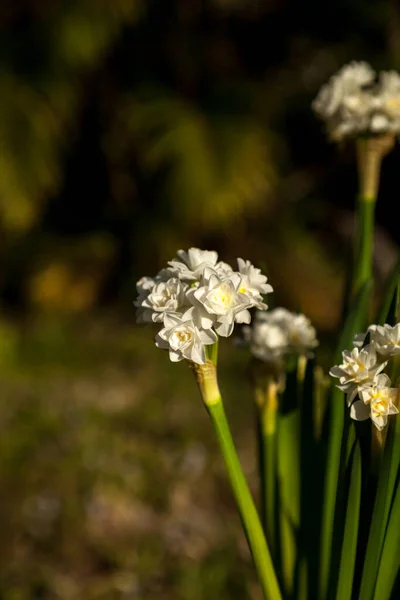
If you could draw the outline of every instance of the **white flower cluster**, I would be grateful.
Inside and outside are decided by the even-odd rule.
[[[156,346],[169,350],[170,359],[175,362],[186,359],[199,364],[205,364],[206,358],[204,346],[216,343],[218,336],[227,337],[231,335],[235,323],[250,323],[251,317],[249,310],[252,306],[264,311],[267,307],[261,295],[272,292],[272,287],[267,282],[267,278],[248,261],[238,258],[238,271],[234,271],[230,265],[218,260],[217,252],[191,248],[187,251],[179,250],[176,258],[168,262],[168,267],[160,271],[154,278],[144,277],[137,282],[138,297],[134,304],[137,308],[137,322],[153,322],[162,323],[162,327],[156,337]]]
[[[316,332],[309,319],[302,314],[295,314],[283,308],[277,308],[267,313],[257,312],[254,322],[252,327],[243,327],[245,340],[249,343],[252,354],[257,358],[264,362],[273,363],[279,363],[286,356],[290,354],[301,354],[306,355],[319,344],[316,338]]]
[[[326,124],[328,132],[332,140],[338,141],[350,136],[365,134],[375,135],[390,132],[396,134],[400,132],[400,76],[396,71],[380,72],[378,79],[375,72],[366,62],[358,62],[354,61],[344,66],[322,87],[312,105],[315,112]]]
[[[330,371],[331,376],[338,377],[340,383],[337,387],[346,393],[348,406],[351,406],[350,415],[354,420],[364,420],[370,417],[376,427],[381,430],[386,426],[388,415],[398,413],[396,402],[398,388],[393,388],[389,377],[385,374],[381,373],[388,363],[390,358],[400,354],[400,322],[393,327],[387,324],[383,326],[371,325],[367,332],[356,336],[351,351],[346,350],[342,353],[343,361],[341,365],[333,367]],[[370,343],[363,347],[363,343],[368,333],[370,338]],[[354,401],[358,394],[358,400]]]

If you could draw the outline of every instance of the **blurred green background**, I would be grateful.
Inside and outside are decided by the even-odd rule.
[[[347,61],[367,60],[377,69],[400,68],[400,9],[396,1],[342,0],[329,4],[312,0],[21,0],[0,2],[0,546],[0,600],[54,599],[59,600],[120,599],[158,600],[260,599],[246,546],[203,406],[186,365],[171,365],[166,355],[154,347],[152,328],[136,328],[133,305],[136,279],[156,273],[179,249],[194,246],[218,250],[225,261],[246,257],[265,270],[275,290],[273,303],[306,312],[328,342],[338,325],[353,222],[353,207],[357,186],[353,148],[329,145],[309,106],[322,83]],[[252,399],[247,374],[248,355],[228,340],[221,345],[221,380],[241,457],[256,492]],[[398,203],[398,146],[385,160],[377,217],[375,265],[378,288],[396,259],[400,234],[390,209]]]

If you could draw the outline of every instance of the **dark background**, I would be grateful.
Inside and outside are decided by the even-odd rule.
[[[310,106],[321,85],[346,62],[365,59],[377,70],[400,69],[400,9],[397,1],[352,0],[332,2],[267,0],[2,0],[0,6],[0,422],[3,432],[1,469],[3,540],[0,544],[0,600],[118,598],[201,600],[207,598],[258,598],[250,562],[216,451],[193,383],[183,365],[170,365],[165,355],[153,347],[152,330],[135,328],[133,305],[137,278],[154,274],[181,248],[192,246],[218,250],[223,261],[247,258],[265,270],[275,290],[273,304],[304,311],[321,332],[323,356],[337,329],[351,241],[357,182],[354,147],[330,145]],[[378,205],[375,262],[378,298],[383,280],[396,259],[400,237],[397,221],[399,146],[385,160]],[[245,376],[246,355],[226,344],[221,368],[227,391],[232,390],[231,416],[247,473],[254,477],[250,391]],[[231,523],[223,517],[231,510]]]

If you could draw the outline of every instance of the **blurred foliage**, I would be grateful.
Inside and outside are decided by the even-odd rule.
[[[400,13],[391,0],[380,3],[340,0],[326,17],[324,9],[311,0],[300,10],[295,3],[265,0],[56,0],[26,0],[20,3],[1,3],[0,18],[0,295],[8,307],[38,305],[85,310],[100,301],[134,293],[132,282],[145,271],[152,273],[181,246],[212,245],[229,257],[242,250],[254,261],[274,256],[278,274],[284,271],[273,251],[285,236],[285,252],[295,251],[301,263],[308,261],[307,239],[320,257],[321,267],[305,289],[332,285],[331,261],[339,269],[344,257],[331,249],[344,239],[336,208],[352,207],[355,189],[353,155],[345,153],[342,165],[337,161],[309,107],[321,83],[344,62],[356,58],[371,60],[376,67],[395,67],[399,60],[396,42]],[[57,244],[79,245],[90,257],[92,236],[108,234],[112,247],[102,261],[102,278],[95,276],[93,283],[76,283],[82,300],[58,301],[75,279],[76,266],[58,258]],[[46,246],[49,256],[41,276],[36,265]],[[304,304],[305,300],[290,293],[289,302]],[[359,27],[355,34],[353,26],[355,15]],[[335,298],[340,291],[340,281],[333,294]]]
[[[266,200],[274,182],[274,171],[271,164],[267,132],[260,127],[254,114],[246,114],[234,105],[232,89],[229,99],[229,104],[221,102],[221,107],[208,114],[178,96],[159,88],[142,90],[138,88],[134,97],[126,99],[121,119],[116,121],[115,129],[107,147],[111,157],[122,156],[134,146],[137,150],[139,161],[147,176],[165,172],[162,181],[165,199],[172,208],[173,219],[184,229],[198,227],[207,231],[230,225],[248,212],[258,210]]]
[[[16,4],[0,15],[8,26],[1,31],[2,59],[0,66],[0,92],[2,99],[0,111],[0,221],[6,229],[26,229],[34,224],[41,215],[44,202],[58,191],[61,183],[63,154],[74,130],[84,91],[83,82],[101,63],[120,32],[122,27],[136,18],[141,0],[94,0],[42,2],[34,0],[21,7]]]

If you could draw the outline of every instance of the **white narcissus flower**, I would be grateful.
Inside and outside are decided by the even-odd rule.
[[[197,324],[201,327],[207,329],[213,326],[218,334],[224,337],[230,336],[233,330],[234,322],[243,323],[249,323],[251,319],[250,313],[247,309],[252,306],[248,296],[239,292],[241,284],[241,277],[239,273],[234,272],[228,277],[220,277],[216,272],[211,269],[206,268],[204,272],[202,282],[198,288],[193,288],[188,290],[187,295],[189,299],[194,306],[194,309],[190,309],[191,315]]]
[[[250,261],[239,258],[237,260],[239,271],[241,275],[241,286],[239,291],[249,297],[252,301],[253,306],[265,311],[269,306],[262,302],[262,294],[272,293],[273,289],[271,285],[267,283],[267,277],[261,273],[261,270],[253,266]]]
[[[355,111],[359,110],[359,104],[358,100],[359,94],[362,88],[373,83],[375,77],[375,73],[368,63],[361,61],[353,61],[347,65],[343,66],[321,89],[313,103],[314,110],[324,119],[331,117],[345,105],[351,110]]]
[[[305,315],[293,313],[283,308],[277,308],[267,312],[256,312],[256,317],[252,328],[245,328],[244,334],[246,339],[250,344],[250,349],[253,355],[266,362],[274,362],[281,359],[285,355],[293,353],[296,354],[304,354],[308,355],[310,351],[318,345],[315,329]]]
[[[161,348],[169,350],[169,357],[172,362],[177,362],[186,359],[198,364],[204,364],[206,360],[205,350],[204,346],[212,344],[217,341],[217,335],[212,329],[204,330],[199,329],[187,315],[166,314],[164,318],[164,328],[156,335],[156,345]]]
[[[164,282],[155,283],[146,297],[141,303],[141,307],[147,311],[144,318],[148,318],[155,322],[162,322],[166,313],[178,313],[183,311],[188,304],[186,296],[186,292],[189,286],[177,278],[172,278]]]
[[[288,341],[293,351],[294,351],[300,354],[304,354],[316,347],[319,343],[316,337],[316,331],[311,322],[306,316],[302,314],[293,315],[292,319],[287,323],[288,337]]]
[[[153,310],[149,309],[145,304],[146,300],[150,294],[155,285],[159,284],[159,283],[168,281],[172,275],[168,269],[162,269],[154,278],[146,276],[139,279],[136,285],[138,296],[133,305],[137,308],[136,314],[137,322],[142,323],[151,322],[152,318]]]
[[[313,108],[320,118],[325,121],[330,135],[332,139],[339,140],[348,135],[361,132],[368,127],[368,117],[370,112],[371,96],[364,89],[373,84],[375,77],[375,71],[365,62],[354,61],[339,70],[337,74],[331,77],[328,83],[323,86],[313,103]]]
[[[218,260],[218,255],[216,251],[201,250],[197,248],[192,247],[188,251],[180,250],[177,253],[178,258],[168,262],[170,268],[175,274],[179,278],[186,281],[195,281],[200,279],[206,267],[215,268]]]
[[[357,347],[350,351],[346,350],[342,352],[343,362],[341,365],[332,367],[329,372],[331,376],[338,377],[340,384],[336,387],[347,393],[347,401],[349,406],[356,396],[364,387],[372,385],[376,375],[382,371],[388,362],[378,362],[376,350],[371,343],[360,350]]]
[[[325,121],[330,137],[334,140],[340,140],[346,137],[363,134],[372,135],[390,133],[400,133],[400,75],[394,71],[381,72],[378,81],[372,68],[366,62],[353,62],[345,66],[322,87],[313,104],[313,108],[319,117]]]
[[[361,421],[370,418],[376,427],[381,431],[387,424],[388,415],[395,414],[399,412],[395,404],[396,399],[399,389],[391,387],[391,382],[388,376],[384,374],[380,374],[375,379],[372,385],[361,389],[359,393],[360,400],[356,400],[352,405],[350,411],[351,418]]]
[[[370,333],[371,344],[373,344],[379,354],[386,357],[394,356],[400,353],[400,323],[398,323],[394,326],[390,326],[388,323],[382,326],[376,325],[371,325],[368,330]]]
[[[400,132],[400,76],[396,71],[381,72],[378,86],[374,96],[373,105],[373,115],[371,119],[371,130],[377,133],[389,131]]]
[[[243,332],[245,340],[249,342],[251,354],[263,362],[274,363],[279,362],[287,350],[287,336],[281,327],[273,323],[264,322],[258,319],[254,323],[252,327],[244,327]]]
[[[287,352],[298,354],[307,354],[319,344],[316,335],[316,331],[311,322],[304,314],[300,314],[293,313],[286,309],[282,308],[278,308],[265,313],[259,313],[258,318],[263,321],[267,321],[280,327],[284,333],[286,338]]]

